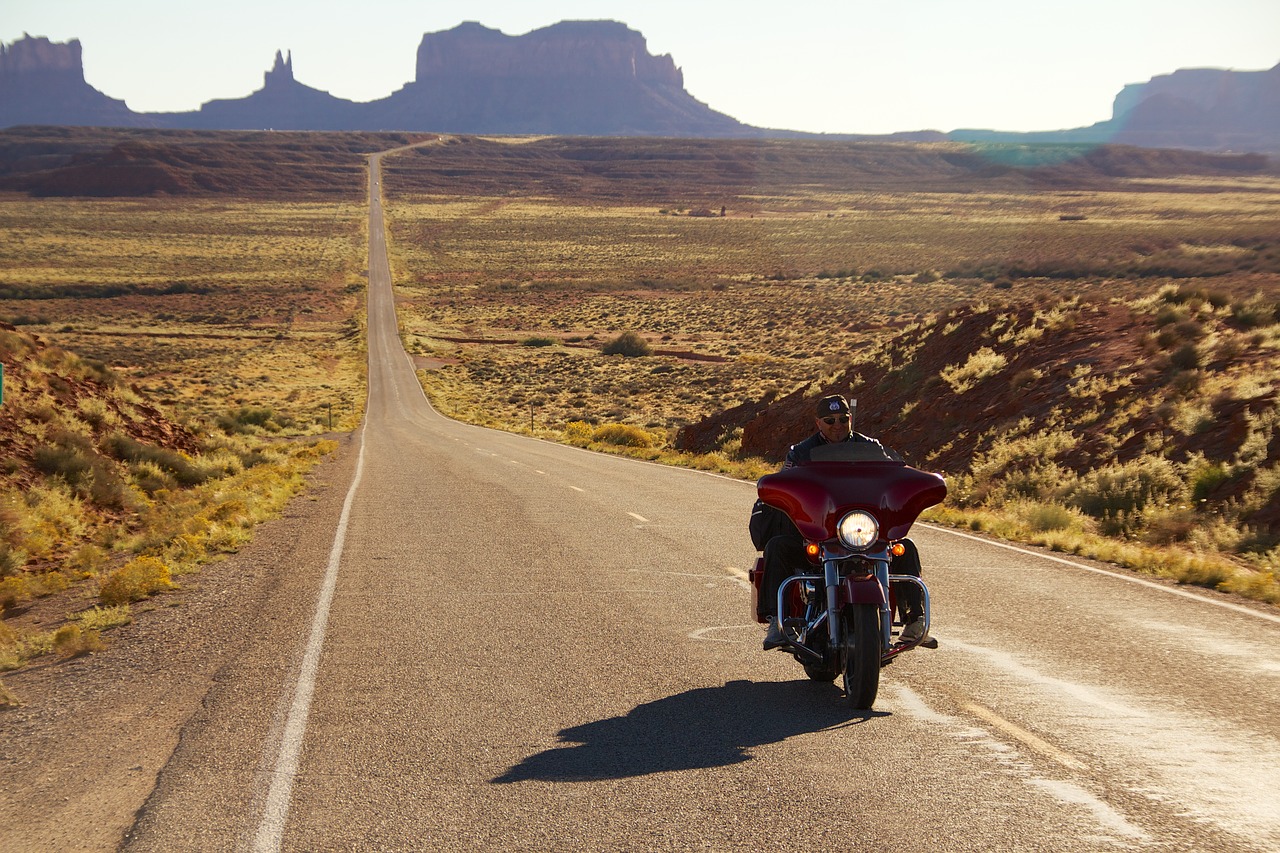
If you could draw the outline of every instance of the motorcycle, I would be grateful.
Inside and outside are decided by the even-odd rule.
[[[943,501],[948,490],[942,476],[918,470],[887,454],[880,445],[866,442],[838,442],[814,448],[810,462],[761,477],[756,488],[761,502],[786,513],[802,536],[814,572],[789,576],[778,589],[777,609],[784,638],[783,650],[790,652],[813,680],[831,681],[842,674],[847,701],[857,709],[871,709],[878,691],[880,669],[904,652],[920,646],[937,647],[929,638],[930,600],[927,586],[919,576],[891,572],[892,559],[915,547],[905,537],[921,511]],[[894,586],[908,583],[919,589],[924,621],[924,634],[907,641],[893,635]],[[767,622],[759,607],[764,574],[762,556],[750,572],[756,621]]]

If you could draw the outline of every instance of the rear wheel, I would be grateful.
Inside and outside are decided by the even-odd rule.
[[[871,708],[877,695],[881,656],[880,610],[875,604],[855,604],[846,608],[844,616],[845,642],[844,686],[847,700],[853,707],[864,710]]]

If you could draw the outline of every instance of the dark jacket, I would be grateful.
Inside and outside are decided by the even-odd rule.
[[[829,443],[821,432],[817,432],[807,439],[790,447],[783,465],[783,469],[809,462],[812,450],[816,447]],[[849,437],[844,441],[859,442],[868,442],[884,448],[877,439],[852,431]]]

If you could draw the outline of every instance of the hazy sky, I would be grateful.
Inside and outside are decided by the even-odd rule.
[[[1046,130],[1084,126],[1110,117],[1112,100],[1122,86],[1191,66],[1264,71],[1280,62],[1280,0],[795,0],[294,0],[221,0],[196,4],[173,0],[0,0],[0,40],[9,45],[25,33],[61,42],[80,38],[87,83],[139,112],[192,110],[213,98],[239,98],[259,89],[277,50],[292,50],[295,78],[341,98],[365,102],[385,97],[414,78],[416,51],[423,35],[472,20],[514,36],[564,20],[618,20],[645,35],[651,53],[672,55],[692,96],[750,125],[808,131],[867,133],[969,127],[1008,130]]]

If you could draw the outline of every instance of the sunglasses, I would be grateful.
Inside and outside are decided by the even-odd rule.
[[[835,416],[823,417],[822,420],[826,425],[833,425],[837,423],[844,423],[849,421],[849,414]]]

